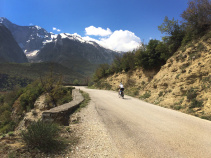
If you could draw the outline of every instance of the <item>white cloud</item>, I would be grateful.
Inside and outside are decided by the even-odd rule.
[[[97,28],[93,26],[90,26],[86,28],[85,27],[86,35],[104,36],[107,36],[112,34],[111,30],[108,28],[106,30],[100,27]]]
[[[88,36],[83,37],[84,40],[89,41],[93,41],[99,43],[100,41],[96,39],[92,38]]]
[[[62,30],[55,28],[57,27],[53,27],[53,30],[59,32]]]
[[[127,30],[117,30],[108,38],[102,38],[100,41],[100,43],[104,46],[117,51],[131,51],[139,46],[141,42],[140,38],[135,35],[134,33]]]
[[[141,45],[141,39],[134,34],[133,32],[126,30],[116,30],[109,36],[102,38],[98,39],[94,39],[88,36],[84,37],[83,38],[83,39],[91,41],[94,41],[103,46],[112,50],[118,51],[122,51],[126,52],[131,51],[135,49]]]
[[[77,33],[72,34],[80,37],[81,37],[78,33]]]

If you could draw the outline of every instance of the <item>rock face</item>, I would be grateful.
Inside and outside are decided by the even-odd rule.
[[[137,70],[130,73],[123,73],[115,74],[102,81],[101,80],[101,85],[107,85],[107,87],[112,87],[112,89],[116,90],[121,80],[123,82],[126,88],[126,92],[134,96],[138,97],[154,104],[157,104],[161,106],[171,108],[195,115],[205,118],[211,119],[211,45],[211,31],[209,34],[202,38],[198,41],[194,43],[190,43],[184,50],[180,50],[173,55],[161,69],[158,73],[154,72],[146,72],[141,69],[137,69]]]
[[[28,61],[24,53],[17,43],[13,37],[11,33],[4,25],[0,24],[0,63],[7,62],[23,63],[28,62]]]
[[[21,26],[14,24],[7,19],[5,18],[0,18],[0,23],[1,23],[7,27],[10,31],[20,47],[26,54],[32,51],[39,50],[43,47],[44,43],[43,42],[51,39],[51,34],[46,31],[46,30],[38,26]]]

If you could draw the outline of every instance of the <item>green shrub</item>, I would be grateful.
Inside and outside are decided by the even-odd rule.
[[[80,109],[86,107],[90,101],[91,100],[89,94],[83,91],[80,91],[80,92],[84,98],[84,100],[80,105],[79,109],[76,111],[80,111]]]
[[[79,83],[78,79],[75,79],[73,82],[74,85],[77,86],[79,85]]]
[[[159,97],[163,96],[163,91],[160,91],[158,95]]]
[[[15,136],[14,132],[11,132],[11,131],[7,134],[10,136]]]
[[[104,81],[98,81],[98,83],[97,81],[95,85],[97,88],[110,90],[112,87],[110,84]]]
[[[58,89],[57,94],[56,92],[54,97],[57,105],[61,105],[69,102],[72,101],[72,90],[75,88],[73,87],[60,87],[62,88]]]
[[[175,103],[175,104],[170,106],[171,108],[175,110],[179,110],[183,108],[182,106],[177,103]]]
[[[62,140],[61,142],[61,138],[59,135],[60,130],[58,125],[50,123],[44,123],[44,122],[39,120],[39,121],[33,123],[27,127],[27,131],[22,131],[21,135],[28,147],[33,149],[36,148],[43,152],[51,152],[54,150],[59,150],[64,144]]]
[[[211,115],[205,115],[201,116],[202,119],[206,119],[211,121]]]
[[[34,104],[36,100],[43,92],[43,90],[41,84],[37,81],[34,82],[23,89],[23,93],[20,98],[20,103],[24,111],[25,110],[27,111],[34,108]]]
[[[203,105],[203,101],[199,101],[194,98],[191,103],[190,108],[202,107]]]
[[[7,133],[14,130],[15,126],[15,123],[11,121],[9,123],[5,123],[2,127],[1,125],[0,132],[1,133]]]
[[[194,88],[189,89],[186,93],[187,97],[187,98],[189,101],[196,98],[197,97],[197,93]]]
[[[146,84],[145,81],[142,81],[141,84],[144,85]]]
[[[149,91],[150,92],[144,92],[146,93],[139,98],[144,99],[151,97],[149,96],[151,96],[151,92]]]
[[[196,48],[197,48],[198,51],[201,51],[205,49],[205,47],[203,43],[199,43]]]

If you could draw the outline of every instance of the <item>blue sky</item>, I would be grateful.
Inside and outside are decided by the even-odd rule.
[[[0,0],[0,17],[5,17],[14,23],[22,26],[37,25],[42,27],[50,32],[59,33],[68,33],[72,34],[76,33],[79,35],[88,39],[94,39],[109,44],[115,43],[116,47],[113,49],[117,49],[118,46],[125,43],[118,43],[118,41],[126,42],[129,47],[130,44],[135,46],[136,42],[143,42],[147,43],[151,38],[161,40],[162,35],[158,29],[158,26],[162,24],[165,16],[168,16],[170,20],[174,17],[175,19],[182,20],[180,15],[187,7],[188,0]],[[92,32],[100,32],[97,35]],[[100,31],[105,32],[101,35]]]

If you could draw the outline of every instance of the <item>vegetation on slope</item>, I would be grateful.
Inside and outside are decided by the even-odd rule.
[[[4,91],[11,90],[16,86],[24,87],[30,83],[38,79],[42,76],[48,75],[49,71],[53,71],[56,76],[61,76],[62,74],[63,80],[63,84],[72,84],[76,78],[81,83],[87,82],[85,76],[75,72],[72,70],[59,64],[55,63],[26,63],[22,64],[12,63],[0,63],[0,91]]]
[[[46,99],[45,102],[47,106],[47,108],[51,108],[71,101],[72,99],[72,88],[70,87],[66,87],[68,88],[63,87],[62,84],[61,76],[59,77],[51,73],[48,76],[42,77],[38,80],[35,81],[28,85],[24,88],[16,87],[13,91],[1,93],[0,96],[0,110],[1,114],[0,121],[0,133],[6,133],[10,131],[14,130],[15,126],[17,125],[24,115],[27,112],[34,108],[34,104],[37,99],[40,95],[44,93],[46,95]]]
[[[161,32],[166,34],[161,41],[154,39],[150,40],[147,45],[143,45],[137,50],[132,51],[125,54],[121,57],[118,56],[111,65],[105,64],[100,65],[96,71],[94,75],[94,81],[98,81],[102,78],[106,77],[115,73],[122,72],[122,71],[127,72],[131,70],[134,70],[141,67],[146,70],[154,70],[159,71],[162,65],[164,65],[169,58],[179,49],[185,49],[186,45],[192,41],[197,39],[208,33],[210,29],[211,25],[211,0],[193,0],[188,3],[188,7],[181,15],[183,22],[179,24],[178,20],[174,20],[174,17],[171,21],[168,17],[165,17],[164,21],[158,28]]]

